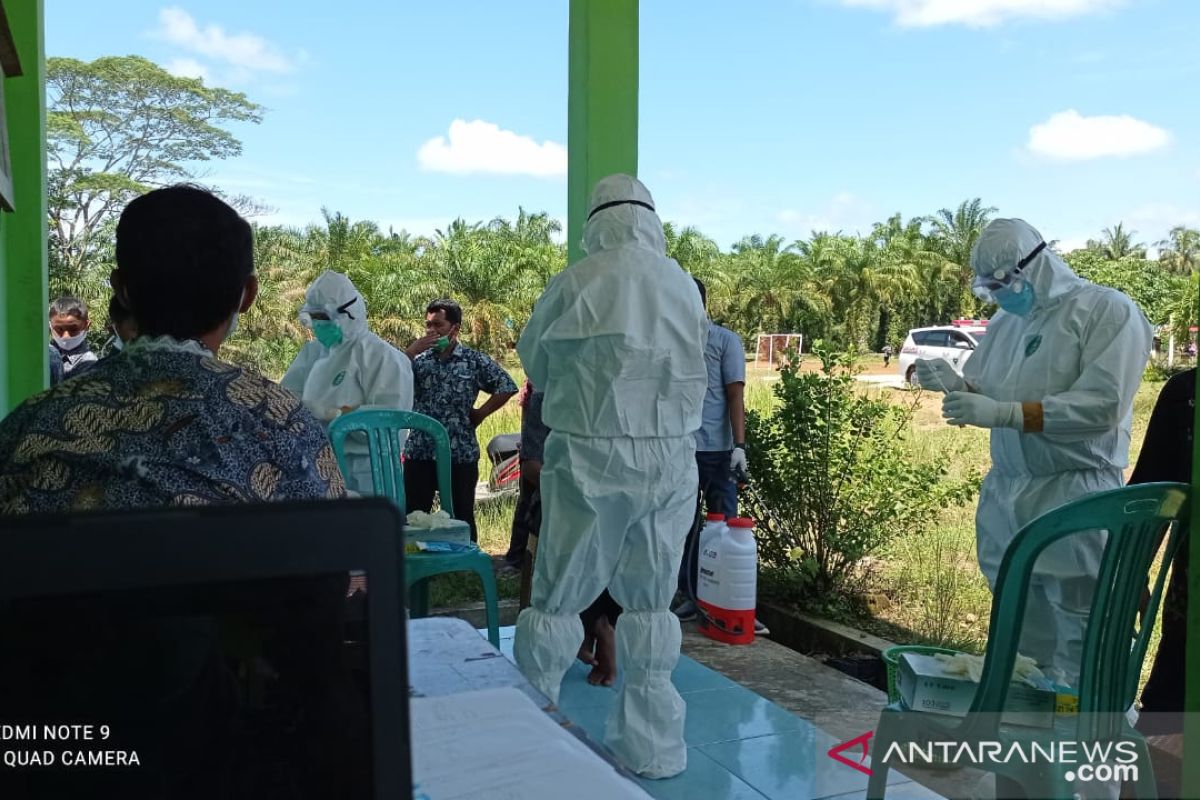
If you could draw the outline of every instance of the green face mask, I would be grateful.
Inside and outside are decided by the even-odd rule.
[[[332,321],[320,320],[314,320],[312,324],[312,328],[314,335],[319,342],[328,348],[333,348],[343,341],[342,331],[338,325]]]

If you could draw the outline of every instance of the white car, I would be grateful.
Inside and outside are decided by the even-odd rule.
[[[915,360],[943,358],[961,375],[962,369],[988,328],[982,326],[936,326],[910,330],[900,351],[898,363],[900,373],[911,386],[920,387],[915,368]]]

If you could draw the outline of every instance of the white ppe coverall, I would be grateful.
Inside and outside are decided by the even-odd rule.
[[[311,313],[324,313],[341,331],[339,343],[329,347],[314,339],[304,345],[282,379],[281,385],[296,395],[317,418],[327,422],[337,417],[345,406],[356,410],[383,409],[412,410],[413,401],[413,380],[411,364],[407,357],[368,329],[366,304],[353,283],[341,273],[326,271],[309,288],[299,317],[306,327],[312,327]],[[370,464],[366,442],[351,436],[345,441],[346,481],[349,487],[360,494],[373,494]]]
[[[999,311],[962,373],[969,390],[1003,403],[1041,404],[1041,433],[993,426],[991,434],[991,468],[983,483],[976,516],[978,560],[982,571],[994,592],[1002,557],[1018,530],[1046,512],[1087,494],[1122,487],[1130,442],[1133,400],[1149,356],[1153,333],[1137,305],[1121,292],[1082,280],[1049,247],[1043,247],[1018,273],[1034,291],[1031,309],[1023,315]],[[1071,686],[1078,686],[1084,636],[1105,539],[1101,532],[1077,533],[1043,551],[1036,564],[1021,639],[1021,652],[1036,659],[1052,677]],[[1039,233],[1022,220],[996,219],[983,231],[971,257],[974,273],[987,279],[1009,273],[1044,241]],[[1015,413],[1017,428],[1028,428],[1034,407]]]
[[[541,476],[542,523],[530,606],[518,617],[514,647],[517,663],[529,680],[556,703],[563,675],[579,650],[584,632],[578,615],[607,588],[624,610],[616,626],[619,675],[616,702],[606,726],[605,743],[632,770],[646,777],[669,777],[685,770],[684,702],[670,681],[681,643],[680,622],[669,610],[685,538],[695,512],[698,487],[694,434],[699,427],[707,380],[704,352],[707,319],[693,280],[666,254],[663,228],[646,187],[628,175],[612,175],[596,183],[583,236],[587,256],[550,280],[516,348],[532,384],[545,390],[543,416],[550,429]]]

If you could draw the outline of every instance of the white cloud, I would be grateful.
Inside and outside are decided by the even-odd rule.
[[[200,26],[191,15],[182,9],[171,7],[162,10],[159,15],[159,27],[157,35],[182,49],[240,69],[257,72],[284,73],[291,71],[294,65],[292,60],[274,45],[262,37],[249,33],[230,34],[217,25]]]
[[[927,27],[956,24],[977,28],[996,26],[1012,20],[1027,19],[1054,21],[1108,10],[1122,5],[1126,0],[839,0],[843,6],[880,10],[893,14],[895,23],[902,27]]]
[[[834,233],[839,231],[850,232],[868,230],[872,224],[873,209],[869,202],[847,191],[840,191],[824,207],[815,211],[808,210],[784,209],[776,214],[778,221],[786,225],[790,234],[798,236],[808,236],[812,231]]]
[[[207,67],[194,59],[188,58],[176,58],[167,63],[166,70],[177,77],[199,78],[207,83],[212,83],[212,74]]]
[[[1027,148],[1031,153],[1059,160],[1083,160],[1119,156],[1126,156],[1149,152],[1166,146],[1171,138],[1169,131],[1128,115],[1086,117],[1071,109],[1053,115],[1047,120],[1030,127]]]
[[[425,142],[418,150],[417,159],[421,168],[430,171],[457,174],[489,173],[496,174],[517,174],[541,177],[564,176],[567,171],[567,151],[565,146],[551,141],[537,142],[533,139],[502,128],[495,124],[479,120],[469,122],[457,118],[450,125],[447,136],[437,136]]]

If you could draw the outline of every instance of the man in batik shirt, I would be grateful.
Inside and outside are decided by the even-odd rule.
[[[286,389],[219,359],[221,345],[256,298],[252,229],[231,207],[201,188],[178,186],[153,191],[130,202],[118,223],[113,290],[135,319],[138,338],[85,373],[25,402],[0,423],[0,515],[344,497],[345,489],[322,425]],[[274,584],[266,595],[249,594],[242,625],[253,634],[254,656],[239,656],[241,664],[257,663],[279,686],[269,709],[245,690],[231,661],[218,616],[201,604],[185,617],[114,617],[65,598],[44,615],[35,607],[0,619],[11,648],[0,664],[0,707],[62,710],[49,718],[98,719],[90,710],[106,709],[104,719],[146,759],[136,770],[106,772],[104,789],[94,789],[95,773],[43,772],[21,780],[75,781],[106,796],[222,797],[263,763],[238,743],[247,741],[238,721],[270,712],[286,716],[302,741],[316,742],[328,760],[284,758],[285,777],[306,788],[310,797],[360,796],[335,780],[326,764],[352,764],[365,747],[346,735],[368,709],[341,668],[347,577],[322,574]],[[2,796],[79,797],[79,792],[11,792]],[[246,796],[278,796],[267,789]],[[118,663],[103,656],[121,652]]]
[[[413,360],[414,410],[440,422],[448,434],[451,453],[451,484],[453,516],[469,525],[472,542],[478,541],[474,507],[480,452],[476,431],[479,425],[517,393],[517,386],[501,366],[487,355],[462,345],[459,339],[463,311],[457,302],[443,299],[433,301],[426,308],[426,335],[412,343],[405,352]],[[406,445],[404,474],[407,511],[430,511],[437,487],[436,454],[433,439],[422,432],[414,432]],[[481,406],[474,406],[481,392],[490,395]]]
[[[139,338],[85,374],[28,400],[0,423],[0,514],[330,498],[345,496],[343,482],[322,425],[290,393],[262,377],[218,360],[218,350],[257,295],[251,227],[230,207],[211,194],[194,187],[178,186],[154,191],[129,203],[118,225],[113,289],[136,319]]]

